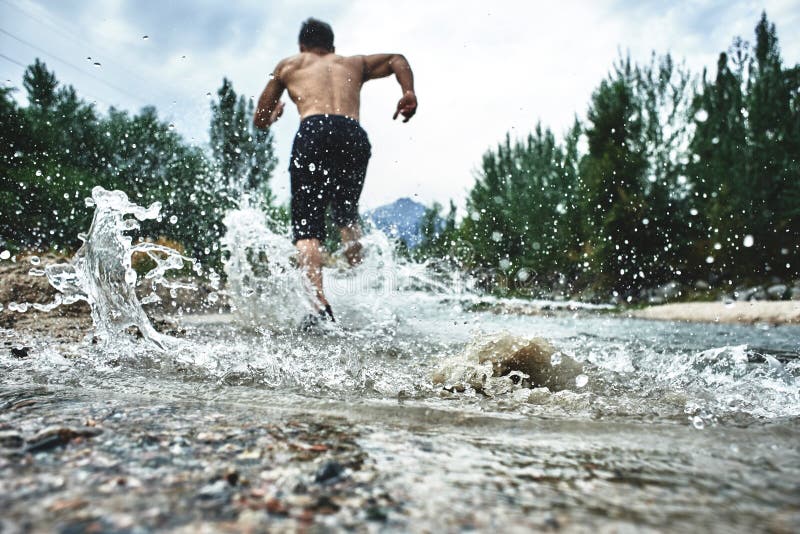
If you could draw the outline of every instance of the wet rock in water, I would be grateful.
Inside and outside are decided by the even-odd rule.
[[[162,317],[160,318],[156,318],[151,321],[156,330],[163,334],[175,337],[185,337],[186,333],[185,328],[182,328],[174,319]]]
[[[345,468],[339,463],[335,461],[329,461],[322,465],[315,475],[315,482],[323,484],[332,482],[338,479],[343,475]]]
[[[742,301],[746,301],[751,300],[752,296],[759,291],[759,288],[755,287],[748,288],[744,287],[736,290],[734,296],[736,300]]]
[[[26,346],[14,346],[10,348],[11,355],[15,357],[21,359],[28,358],[31,348]]]
[[[239,473],[230,469],[225,475],[224,478],[230,486],[236,486],[240,479]]]
[[[101,429],[94,427],[86,427],[76,428],[53,426],[42,430],[30,439],[26,448],[26,452],[34,453],[46,451],[66,444],[73,439],[81,437],[84,438],[94,437],[102,433]]]
[[[497,379],[502,377],[503,383],[540,388],[545,387],[552,391],[558,391],[574,387],[576,377],[582,373],[583,366],[572,358],[560,353],[545,339],[514,336],[506,332],[474,340],[469,344],[461,355],[444,359],[433,375],[433,382],[457,391],[463,391],[467,385],[477,391],[487,393],[498,388]]]
[[[757,289],[754,293],[751,294],[747,300],[754,300],[758,301],[763,300],[767,300],[768,296],[768,295],[765,290],[761,289]]]
[[[23,446],[25,442],[23,436],[19,432],[12,430],[4,430],[0,432],[0,447],[9,448],[19,448]]]
[[[781,300],[788,290],[787,286],[783,284],[777,284],[769,287],[766,291],[767,294],[771,300]]]
[[[218,511],[227,506],[230,501],[232,494],[231,486],[226,480],[221,479],[201,487],[196,494],[197,500],[197,505],[202,509],[208,511],[217,509]]]

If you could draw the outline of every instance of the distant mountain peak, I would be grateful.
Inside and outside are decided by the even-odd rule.
[[[404,242],[408,248],[415,248],[422,240],[420,225],[423,216],[426,210],[426,206],[408,197],[402,197],[391,203],[376,208],[365,213],[365,218],[372,221],[375,227],[387,234]]]

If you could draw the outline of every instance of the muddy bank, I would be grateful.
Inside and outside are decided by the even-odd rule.
[[[800,301],[770,301],[724,302],[706,302],[674,303],[649,307],[644,309],[624,312],[625,316],[645,319],[696,322],[733,323],[742,323],[749,324],[764,323],[777,325],[794,324],[800,324]]]

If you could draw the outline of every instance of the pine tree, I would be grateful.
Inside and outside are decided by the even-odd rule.
[[[253,101],[237,95],[230,81],[225,77],[218,93],[218,101],[211,104],[212,112],[210,131],[210,140],[213,157],[222,183],[227,194],[235,197],[247,193],[258,196],[267,204],[274,200],[268,183],[277,162],[274,151],[272,134],[255,128],[252,124],[254,108]]]
[[[797,217],[792,218],[790,212],[797,209],[795,205],[788,205],[785,201],[787,190],[796,193],[798,180],[797,152],[792,152],[792,127],[798,116],[792,116],[791,104],[793,89],[783,71],[775,25],[769,23],[765,12],[754,30],[756,39],[750,66],[746,100],[748,114],[747,119],[750,155],[748,172],[752,183],[757,184],[751,192],[753,199],[753,210],[754,252],[760,254],[764,272],[785,276],[792,270],[785,265],[794,262],[797,273],[800,255],[797,251],[799,239]]]
[[[627,63],[624,75],[603,81],[593,96],[588,116],[587,135],[589,151],[581,163],[581,174],[583,179],[585,208],[589,217],[591,267],[597,272],[599,285],[627,294],[633,293],[643,282],[639,275],[645,251],[651,247],[641,229],[645,218],[645,186],[647,167],[646,154],[641,144],[642,132],[641,105],[637,102],[630,80],[631,66]]]

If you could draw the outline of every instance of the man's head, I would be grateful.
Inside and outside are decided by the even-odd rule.
[[[334,52],[334,35],[330,25],[314,18],[309,18],[302,24],[299,36],[299,43],[301,51],[304,51],[316,48]]]

